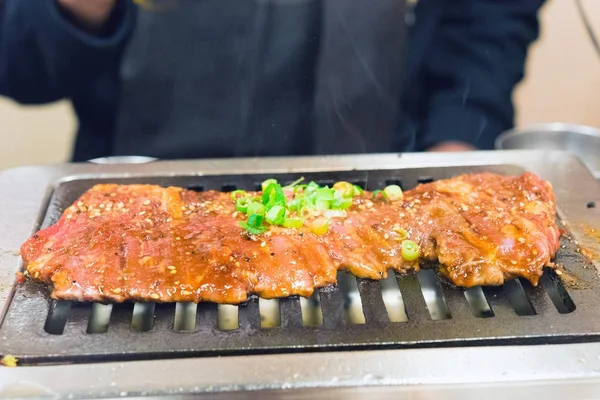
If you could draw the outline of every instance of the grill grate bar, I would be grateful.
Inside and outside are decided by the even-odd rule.
[[[300,300],[296,295],[292,297],[279,299],[279,303],[280,317],[281,319],[280,324],[281,328],[293,330],[298,328],[302,326],[303,320],[303,311]]]
[[[379,281],[365,280],[359,280],[358,287],[362,304],[362,309],[366,323],[384,324],[390,322],[382,296],[381,285]]]

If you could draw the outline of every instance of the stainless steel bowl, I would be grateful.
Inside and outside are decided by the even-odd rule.
[[[497,150],[524,149],[561,150],[569,152],[577,156],[584,162],[597,178],[600,178],[600,130],[592,127],[570,124],[556,123],[535,125],[526,128],[516,129],[505,132],[496,139],[495,146]]]
[[[113,156],[109,157],[105,157],[87,160],[92,163],[103,164],[135,164],[152,162],[157,160],[156,158],[143,156]]]

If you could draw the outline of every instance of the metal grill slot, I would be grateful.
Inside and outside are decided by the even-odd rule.
[[[404,303],[397,279],[394,271],[390,270],[387,277],[380,282],[381,291],[382,297],[390,322],[406,322],[408,319]]]
[[[182,302],[176,304],[175,309],[174,322],[173,329],[176,331],[188,332],[192,332],[196,329],[196,324],[197,304],[190,302]]]
[[[300,298],[301,307],[302,315],[302,321],[303,325],[308,326],[319,326],[323,324],[323,314],[321,306],[320,294],[316,290],[311,297],[307,298]]]
[[[279,299],[266,299],[260,298],[259,300],[260,322],[260,326],[264,328],[272,328],[277,327],[281,325],[281,317],[279,303]]]
[[[509,281],[505,282],[503,289],[517,315],[522,316],[527,316],[537,314],[529,298],[523,288],[522,284],[519,279],[514,279]]]
[[[201,192],[204,191],[204,187],[201,185],[186,185],[187,189],[192,190],[197,192]]]
[[[234,184],[225,184],[221,186],[221,191],[225,192],[229,192],[233,191],[237,189],[237,186]]]
[[[344,272],[338,272],[337,276],[338,286],[342,295],[344,314],[345,321],[351,324],[365,324],[366,320],[363,311],[362,302],[355,277]]]
[[[489,318],[494,316],[493,310],[489,304],[481,287],[475,287],[464,291],[464,295],[468,302],[473,315],[479,318]]]
[[[72,301],[52,301],[50,312],[48,314],[44,327],[44,329],[47,333],[57,335],[62,335],[64,331],[71,309],[72,305]]]
[[[154,319],[155,303],[135,303],[133,310],[131,322],[130,327],[131,331],[136,332],[144,332],[151,331],[154,326]]]
[[[357,180],[351,180],[351,183],[357,186],[358,186],[364,190],[365,188],[366,190],[366,182],[361,180],[355,181]]]
[[[90,334],[97,333],[104,333],[108,331],[108,329],[112,312],[113,306],[112,304],[105,304],[93,303],[92,309],[86,332]]]
[[[433,320],[442,320],[451,318],[451,314],[449,310],[442,290],[437,280],[433,271],[429,270],[420,270],[417,275],[419,283],[421,287],[422,293],[430,315]]]
[[[433,177],[429,176],[421,176],[417,178],[418,183],[423,184],[433,182],[435,179]]]
[[[220,304],[217,306],[218,314],[218,329],[224,331],[235,330],[239,328],[238,319],[238,306],[232,305]]]
[[[541,279],[541,283],[552,301],[558,312],[562,314],[567,314],[576,310],[576,306],[566,289],[554,270],[550,270],[545,272]]]

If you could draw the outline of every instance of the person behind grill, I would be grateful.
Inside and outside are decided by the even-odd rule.
[[[0,0],[0,94],[24,104],[39,104],[70,98],[80,123],[72,158],[75,162],[112,155],[143,155],[166,159],[181,158],[287,155],[446,150],[492,149],[495,137],[513,124],[512,90],[522,77],[527,49],[538,33],[537,13],[544,0],[266,0]]]

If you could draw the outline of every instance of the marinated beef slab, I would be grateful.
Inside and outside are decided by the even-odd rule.
[[[328,232],[322,235],[313,234],[308,228],[288,229],[274,226],[262,235],[251,235],[238,224],[246,217],[237,211],[229,194],[212,191],[199,193],[175,187],[106,184],[94,186],[64,212],[56,224],[38,232],[23,244],[21,251],[29,276],[53,286],[52,297],[56,299],[105,302],[140,301],[241,303],[252,293],[268,299],[294,295],[309,296],[318,287],[335,284],[338,269],[346,270],[360,278],[380,279],[386,277],[388,269],[404,272],[419,269],[419,262],[439,264],[440,272],[457,286],[500,285],[507,279],[523,277],[536,286],[545,266],[549,265],[559,246],[559,231],[555,223],[555,201],[550,184],[529,172],[516,178],[483,173],[462,176],[421,185],[404,193],[403,200],[393,202],[378,198],[367,192],[355,198],[351,207],[343,212],[326,212],[331,220]],[[420,260],[409,262],[403,260],[400,249],[404,233],[420,245]]]

